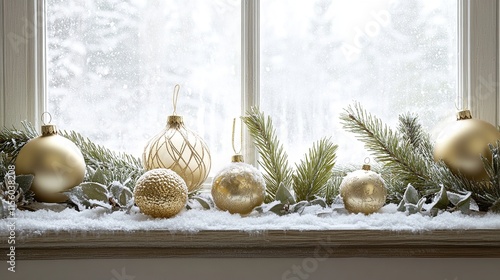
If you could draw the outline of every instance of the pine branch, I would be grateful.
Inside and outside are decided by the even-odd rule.
[[[87,138],[76,132],[72,131],[59,131],[60,135],[67,138],[73,142],[81,151],[88,169],[93,172],[87,172],[87,175],[96,175],[105,177],[102,179],[86,178],[86,181],[98,181],[108,185],[114,181],[117,181],[125,185],[132,190],[138,177],[142,175],[144,171],[140,159],[137,158],[125,153],[118,153],[102,146],[94,143]]]
[[[422,127],[418,121],[418,116],[410,113],[399,115],[399,123],[398,130],[401,135],[403,140],[408,142],[414,149],[422,154],[427,161],[433,162],[433,146],[430,140],[429,134],[423,131]]]
[[[496,145],[489,145],[490,150],[492,155],[491,161],[486,158],[482,156],[481,157],[484,167],[490,179],[490,181],[473,184],[466,189],[473,193],[473,197],[481,208],[485,210],[491,207],[500,205],[500,140],[497,140]],[[497,209],[492,209],[495,211]]]
[[[114,181],[118,181],[124,184],[132,190],[136,180],[143,172],[143,168],[140,160],[130,155],[123,153],[117,153],[101,146],[95,144],[88,139],[73,131],[68,132],[64,131],[59,131],[60,135],[74,142],[83,154],[88,171],[86,176],[85,181],[92,181],[96,172],[101,177],[98,182],[104,182],[108,185]],[[22,122],[23,130],[19,130],[15,128],[9,129],[5,127],[0,130],[0,149],[7,155],[3,157],[9,159],[9,164],[13,164],[21,148],[31,139],[39,136],[34,126],[28,122]],[[4,159],[4,165],[7,164]]]
[[[437,162],[433,161],[433,147],[429,135],[422,130],[416,116],[408,115],[400,116],[399,133],[394,132],[375,117],[366,112],[357,102],[354,107],[349,106],[341,116],[345,128],[349,131],[356,133],[358,138],[365,143],[365,146],[379,162],[383,164],[381,172],[388,186],[389,191],[388,202],[398,202],[401,198],[407,185],[411,184],[424,195],[429,196],[439,191],[441,185],[453,192],[460,194],[471,192],[480,209],[485,211],[500,201],[500,152],[498,146],[489,146],[493,156],[491,162],[483,157],[483,163],[491,181],[484,181],[480,182],[469,180],[460,174],[455,174],[441,161]]]
[[[266,197],[265,202],[271,202],[275,200],[275,195],[281,183],[288,187],[291,186],[292,180],[292,170],[289,166],[288,161],[288,157],[281,144],[277,136],[270,117],[265,118],[263,113],[254,107],[247,112],[247,116],[241,118],[247,126],[261,157],[259,163],[263,168],[265,172],[264,177],[266,184]]]
[[[23,130],[19,130],[15,128],[9,129],[7,127],[3,127],[0,131],[0,150],[6,154],[9,159],[9,163],[13,163],[18,154],[21,149],[29,140],[38,136],[39,135],[36,130],[34,126],[28,122],[24,121],[21,123],[24,129]]]
[[[337,146],[332,143],[330,139],[325,138],[315,143],[311,149],[309,149],[309,153],[305,155],[305,159],[301,160],[300,164],[296,165],[296,174],[292,175],[293,181],[293,188],[296,196],[296,200],[300,201],[304,200],[309,201],[313,200],[317,196],[325,192],[325,188],[329,179],[332,177],[332,170],[335,164]]]
[[[345,129],[356,134],[357,138],[362,141],[377,161],[383,164],[386,170],[395,176],[406,185],[410,183],[421,192],[426,193],[439,190],[439,186],[434,183],[428,175],[428,164],[426,159],[419,153],[415,153],[411,144],[407,141],[402,140],[400,136],[386,125],[383,124],[380,119],[366,112],[359,103],[355,103],[354,107],[350,106],[341,115],[341,120]]]

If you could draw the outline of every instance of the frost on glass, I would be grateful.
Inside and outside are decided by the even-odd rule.
[[[60,129],[75,130],[94,141],[115,150],[127,152],[140,156],[147,141],[166,125],[167,115],[172,114],[172,94],[175,83],[181,85],[177,113],[183,116],[187,127],[201,135],[211,150],[215,170],[229,162],[231,155],[231,129],[232,119],[240,114],[240,3],[236,0],[148,0],[47,0],[47,55],[49,110]]]
[[[417,112],[425,129],[432,133],[438,131],[448,122],[453,121],[457,96],[457,1],[413,0],[396,1],[370,0],[361,1],[327,0],[304,1],[300,0],[261,0],[261,95],[262,109],[273,117],[280,137],[286,146],[292,160],[296,160],[304,154],[314,141],[325,136],[331,136],[334,142],[339,144],[338,162],[361,164],[368,153],[352,134],[344,132],[339,122],[339,115],[343,108],[357,100],[370,112],[395,128],[398,115],[407,112]]]

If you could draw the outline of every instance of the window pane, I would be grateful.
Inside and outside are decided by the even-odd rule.
[[[60,129],[75,130],[95,141],[115,150],[129,152],[139,157],[148,139],[165,127],[167,116],[173,113],[172,92],[175,84],[181,84],[177,113],[183,115],[187,127],[199,133],[206,141],[213,155],[213,168],[229,162],[231,154],[231,130],[232,118],[240,114],[240,2],[236,0],[149,0],[47,0],[47,45],[49,110]]]
[[[398,115],[407,112],[417,112],[425,129],[431,132],[440,130],[447,121],[452,121],[457,97],[457,1],[414,0],[382,1],[367,0],[363,1],[327,0],[304,1],[300,0],[261,0],[261,95],[262,109],[274,118],[280,138],[285,144],[292,160],[300,159],[314,141],[326,136],[332,136],[333,141],[339,145],[338,162],[361,163],[368,154],[360,142],[355,141],[353,135],[344,131],[339,123],[339,115],[345,107],[357,100],[370,112],[378,116],[393,127],[397,124]]]

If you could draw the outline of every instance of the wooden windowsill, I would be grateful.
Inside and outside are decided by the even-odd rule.
[[[16,260],[59,259],[129,258],[197,257],[354,257],[500,257],[500,230],[442,230],[422,232],[367,230],[291,231],[281,231],[275,230],[262,232],[218,231],[203,231],[195,233],[179,232],[175,233],[165,230],[127,232],[121,231],[57,232],[46,232],[42,234],[18,235],[16,239]],[[0,238],[7,241],[7,236],[1,232]],[[6,241],[1,247],[7,247]]]

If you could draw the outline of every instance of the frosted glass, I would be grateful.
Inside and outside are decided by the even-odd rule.
[[[95,141],[117,151],[128,152],[140,157],[147,140],[166,127],[167,115],[173,114],[172,94],[175,84],[181,84],[177,113],[183,116],[186,126],[203,137],[212,153],[213,169],[229,163],[232,154],[231,143],[231,132],[232,118],[240,115],[240,2],[236,0],[149,0],[47,0],[47,54],[49,110],[60,129],[75,130]]]
[[[368,153],[352,134],[344,131],[339,121],[339,115],[346,106],[357,100],[369,111],[393,127],[397,125],[398,115],[407,112],[414,112],[418,114],[425,129],[433,134],[453,119],[457,97],[457,1],[404,0],[398,1],[368,0],[364,1],[326,0],[303,1],[299,0],[266,0],[261,2],[261,108],[273,117],[280,138],[293,161],[301,158],[314,141],[324,137],[330,137],[339,145],[338,162],[361,164]]]

